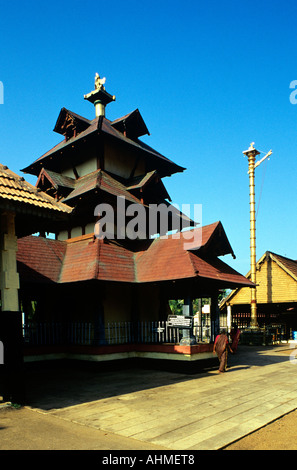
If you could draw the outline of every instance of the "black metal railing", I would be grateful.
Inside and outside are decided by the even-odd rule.
[[[109,322],[103,327],[99,327],[92,323],[88,322],[73,322],[69,323],[57,322],[44,322],[27,324],[23,325],[23,337],[25,344],[33,346],[58,345],[82,345],[86,346],[97,345],[113,345],[139,343],[151,344],[178,343],[180,338],[181,332],[178,328],[169,328],[166,321],[143,321],[141,322]]]

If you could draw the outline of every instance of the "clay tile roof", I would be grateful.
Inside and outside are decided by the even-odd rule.
[[[192,264],[199,277],[221,281],[230,285],[237,284],[241,286],[249,287],[253,287],[255,285],[253,283],[228,265],[218,258],[213,258],[206,260],[201,258],[193,253],[189,253]]]
[[[18,239],[17,263],[21,281],[29,282],[48,283],[58,282],[63,261],[66,250],[66,242],[34,236],[29,236]]]
[[[62,242],[53,240],[49,241],[40,237],[27,237],[19,241],[18,263],[22,263],[22,273],[26,273],[26,268],[32,278],[34,269],[38,279],[40,278],[62,283],[67,283],[91,280],[99,280],[119,282],[141,283],[198,278],[219,281],[227,286],[254,286],[250,281],[227,265],[211,253],[206,257],[198,248],[194,251],[187,249],[189,240],[182,237],[176,238],[172,236],[136,242],[132,244],[125,240],[120,241],[112,240],[100,240],[91,235],[86,235]],[[205,243],[210,239],[206,236]],[[206,226],[206,233],[210,230]]]
[[[64,202],[67,202],[86,193],[95,189],[99,189],[115,196],[124,196],[128,200],[135,203],[141,203],[139,199],[127,191],[126,187],[121,183],[102,170],[95,170],[95,171],[85,176],[78,178],[75,182],[74,189],[64,200]]]
[[[50,170],[47,170],[43,168],[41,171],[35,186],[38,187],[39,183],[43,176],[47,178],[55,188],[64,187],[62,188],[74,189],[75,185],[75,179]]]
[[[133,252],[127,249],[113,240],[107,240],[104,243],[90,235],[67,240],[67,246],[62,270],[60,278],[60,283],[72,282],[95,279],[100,280],[104,280],[126,282],[135,282],[134,265]]]
[[[69,213],[73,210],[65,204],[56,201],[51,197],[43,192],[39,191],[36,187],[27,182],[24,178],[19,176],[11,171],[5,165],[0,165],[0,205],[2,200],[8,200],[15,205],[22,205],[24,204],[52,211],[64,213]]]
[[[161,281],[188,278],[195,276],[194,270],[189,258],[189,253],[181,247],[181,240],[172,238],[170,237],[167,239],[161,237],[154,240],[146,251],[135,254],[137,270],[137,282],[153,282],[157,280]]]
[[[134,189],[138,189],[144,187],[153,177],[157,175],[157,173],[154,169],[153,171],[149,172],[144,175],[138,176],[131,179],[128,183],[127,189],[129,190]]]
[[[217,237],[216,230],[219,225],[217,223],[198,229],[192,230],[187,233],[186,238],[182,235],[178,238],[172,236],[166,237],[162,237],[155,239],[147,250],[136,254],[137,278],[138,282],[153,282],[157,280],[172,280],[197,277],[211,279],[228,283],[249,286],[254,286],[250,281],[220,260],[212,250],[206,251],[207,246],[213,235]],[[194,236],[200,231],[202,236]],[[189,238],[189,234],[193,234],[193,239]],[[218,242],[214,246],[219,247]],[[229,253],[233,253],[232,248]]]

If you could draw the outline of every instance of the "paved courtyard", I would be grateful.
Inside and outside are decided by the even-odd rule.
[[[27,388],[30,399],[29,407],[51,416],[90,427],[132,440],[139,441],[160,449],[181,450],[214,450],[219,449],[260,428],[272,421],[297,408],[297,365],[289,357],[293,350],[289,344],[272,347],[261,347],[241,346],[237,355],[229,355],[229,368],[225,374],[217,374],[217,366],[195,374],[124,368],[120,370],[96,371],[89,367],[79,367],[35,369],[30,372]]]

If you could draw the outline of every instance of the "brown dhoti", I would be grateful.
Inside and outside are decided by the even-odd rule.
[[[227,365],[228,349],[227,344],[228,346],[228,340],[226,335],[224,334],[220,334],[216,339],[214,348],[220,362],[219,371],[220,372],[225,372]]]
[[[228,351],[226,348],[226,350],[219,355],[220,354],[217,354],[220,362],[219,371],[224,373],[227,368],[227,363]]]

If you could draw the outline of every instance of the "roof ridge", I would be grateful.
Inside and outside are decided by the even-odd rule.
[[[137,262],[138,260],[136,259],[138,254],[139,253],[133,252],[133,257],[132,255],[133,263],[134,278],[134,282],[138,283],[139,282],[138,279],[138,273]]]
[[[190,263],[193,269],[194,275],[197,276],[199,275],[199,272],[194,265],[193,261],[192,260],[192,256],[198,256],[196,255],[192,252],[187,250],[184,250],[187,254],[189,258]]]
[[[289,261],[297,264],[297,262],[289,258],[284,257],[280,255],[275,254],[270,252],[271,258],[272,259],[289,275],[294,279],[297,281],[297,275],[288,267],[283,264],[278,258],[278,257],[283,258]]]
[[[99,169],[98,169],[91,171],[91,172],[81,176],[79,178],[75,179],[75,181],[76,183],[82,181],[80,180],[87,179],[92,177],[97,173],[99,173],[103,170]]]
[[[274,256],[278,257],[283,258],[291,262],[297,263],[297,260],[295,260],[286,256],[278,254],[274,252],[268,251],[268,253],[272,254]]]
[[[65,239],[65,243],[70,244],[82,241],[82,240],[93,239],[94,237],[94,233],[87,233],[89,234],[81,235],[80,235],[76,237],[70,238],[66,240]]]
[[[50,240],[56,242],[56,241],[61,242],[62,246],[63,244],[66,248],[66,246],[65,242],[61,240],[55,240],[43,237],[41,237],[44,241],[46,244],[48,248],[55,256],[61,264],[62,265],[63,265],[63,261],[65,256],[66,249],[63,255],[62,259],[59,257],[55,251],[52,246],[52,243],[50,243]]]

